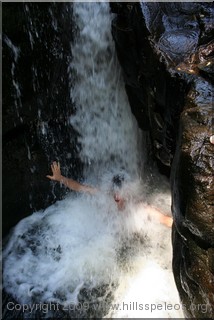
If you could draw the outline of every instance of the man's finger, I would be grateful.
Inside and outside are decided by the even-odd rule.
[[[53,180],[53,176],[47,175],[46,176],[46,177],[52,180]]]
[[[58,168],[58,166],[56,162],[54,164],[54,170],[57,170]]]

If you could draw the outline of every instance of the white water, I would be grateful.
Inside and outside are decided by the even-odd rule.
[[[139,174],[139,161],[140,157],[137,150],[142,149],[139,145],[141,142],[137,127],[136,122],[131,113],[124,87],[121,71],[119,67],[111,34],[111,21],[109,13],[108,4],[103,3],[101,4],[75,4],[74,9],[75,21],[79,28],[79,32],[78,37],[72,47],[72,60],[70,73],[71,77],[71,97],[74,101],[77,107],[77,111],[75,115],[71,117],[71,123],[74,127],[81,134],[79,141],[82,147],[80,154],[82,159],[85,163],[90,165],[90,170],[96,171],[96,175],[103,174],[104,167],[108,171],[114,167],[116,169],[126,169],[133,175]]]
[[[139,205],[139,199],[144,198],[145,187],[137,177],[143,166],[139,160],[141,156],[137,151],[143,148],[138,144],[142,141],[128,104],[124,89],[111,35],[109,8],[107,3],[75,3],[74,8],[74,15],[79,31],[72,47],[72,61],[69,71],[71,78],[71,96],[77,106],[77,112],[71,119],[71,123],[80,134],[79,142],[81,146],[80,155],[85,164],[85,179],[99,185],[102,192],[94,196],[81,195],[77,197],[71,196],[51,206],[44,211],[37,212],[22,221],[16,226],[4,251],[4,287],[20,303],[55,302],[66,305],[77,303],[82,288],[92,289],[108,284],[108,290],[113,296],[112,303],[120,303],[121,310],[123,303],[130,305],[132,301],[146,304],[165,303],[179,303],[171,271],[171,249],[170,230],[161,225],[146,213],[143,205]],[[112,173],[122,170],[126,173],[127,183],[123,191],[129,201],[126,210],[118,212],[116,205],[108,191]],[[175,311],[125,310],[112,311],[110,306],[103,305],[103,316],[107,314],[114,317],[179,317],[180,313]],[[162,205],[169,210],[170,205],[168,192],[149,196],[151,201]],[[106,291],[97,295],[95,302],[106,303]]]

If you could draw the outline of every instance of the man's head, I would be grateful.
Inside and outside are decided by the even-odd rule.
[[[122,174],[116,174],[118,175],[114,175],[112,179],[112,188],[113,190],[117,189],[121,189],[124,182],[124,175]]]

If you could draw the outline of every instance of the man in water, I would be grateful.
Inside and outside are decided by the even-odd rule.
[[[91,194],[95,194],[100,191],[97,188],[86,185],[81,184],[74,180],[63,176],[61,173],[60,167],[60,163],[55,162],[51,165],[52,175],[52,176],[49,175],[45,176],[51,180],[59,182],[63,184],[70,189],[77,192],[83,192]],[[124,182],[124,176],[123,176],[119,174],[113,177],[112,182],[112,189],[111,187],[113,197],[119,211],[123,211],[125,209],[126,205],[126,199],[122,196],[120,191]],[[172,218],[163,214],[161,211],[154,207],[146,204],[144,204],[144,210],[146,210],[146,212],[150,214],[157,220],[168,227],[172,227]]]

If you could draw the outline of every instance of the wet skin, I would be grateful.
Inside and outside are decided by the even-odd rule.
[[[125,203],[126,203],[125,199],[120,196],[119,193],[114,193],[113,197],[117,205],[118,210],[119,210],[121,211],[125,209]]]

